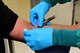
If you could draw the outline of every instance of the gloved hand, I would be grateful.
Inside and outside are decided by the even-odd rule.
[[[24,31],[24,38],[26,42],[27,45],[31,47],[32,50],[39,50],[49,47],[53,45],[53,29],[51,28],[36,28],[38,29],[27,30],[29,31],[25,30]]]
[[[38,22],[38,26],[41,27],[42,27],[44,19],[45,14],[48,12],[51,6],[50,4],[44,1],[40,3],[36,6],[30,10],[30,21],[35,27],[37,22]]]

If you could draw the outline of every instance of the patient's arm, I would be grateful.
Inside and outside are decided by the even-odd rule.
[[[52,24],[49,26],[44,26],[44,28],[51,28],[62,29],[74,30],[80,28],[80,25],[79,27],[80,24],[75,25],[74,26],[68,25],[62,25],[56,24]]]
[[[33,27],[30,23],[26,21],[21,18],[18,18],[14,28],[10,33],[10,39],[12,39],[20,41],[24,41],[24,34],[23,33],[24,29],[25,29],[29,30],[33,28]]]
[[[29,30],[35,28],[29,23],[31,22],[28,22],[22,19],[23,18],[18,18],[14,28],[11,32],[10,35],[11,38],[9,39],[19,40],[20,41],[24,41],[24,37],[23,39],[24,35],[23,33],[24,29],[25,29]],[[67,29],[74,30],[80,27],[77,25],[74,26],[66,25],[53,24],[49,25],[51,26],[44,26],[44,28],[50,28],[63,29]]]

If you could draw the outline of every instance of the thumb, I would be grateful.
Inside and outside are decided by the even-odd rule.
[[[38,24],[39,27],[42,27],[43,26],[44,16],[39,15]]]
[[[50,26],[51,23],[49,22],[47,22],[47,26]]]

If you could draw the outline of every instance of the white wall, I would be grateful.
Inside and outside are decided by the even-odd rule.
[[[71,2],[68,3],[64,4],[58,4],[55,6],[51,8],[51,9],[46,16],[47,17],[49,17],[55,14],[58,16],[51,22],[53,23],[65,25],[71,25],[72,15],[73,6]]]

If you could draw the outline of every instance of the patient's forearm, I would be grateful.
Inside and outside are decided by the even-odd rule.
[[[73,26],[67,25],[62,25],[56,24],[52,24],[49,26],[43,26],[47,28],[52,28],[61,29],[65,29],[74,30],[80,28],[78,25]]]
[[[25,29],[29,30],[33,28],[33,26],[28,22],[20,18],[18,18],[14,28],[11,32],[10,35],[11,38],[9,39],[19,40],[20,41],[24,41],[24,33],[23,35],[24,29]]]
[[[22,41],[24,41],[24,34],[23,33],[24,29],[25,29],[29,30],[35,28],[29,23],[31,22],[28,22],[20,18],[18,18],[18,19],[13,30],[11,31],[10,35],[11,39]],[[62,25],[56,24],[52,24],[49,26],[43,26],[46,28],[50,28],[63,29],[67,29],[74,30],[78,28],[79,28],[78,25],[73,26],[67,25]]]

